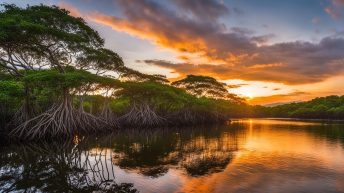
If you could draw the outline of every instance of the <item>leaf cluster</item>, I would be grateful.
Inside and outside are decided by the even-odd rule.
[[[172,85],[181,88],[185,89],[188,92],[196,96],[201,97],[207,97],[217,99],[222,99],[235,101],[240,103],[244,102],[244,100],[235,95],[228,92],[229,87],[224,83],[218,81],[214,78],[206,76],[187,75],[187,77],[181,80],[176,81],[172,83]]]

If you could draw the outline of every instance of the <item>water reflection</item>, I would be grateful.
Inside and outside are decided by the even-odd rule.
[[[335,123],[308,122],[281,120],[237,120],[228,125],[209,128],[188,128],[153,130],[128,130],[115,134],[99,137],[77,137],[72,141],[23,144],[4,146],[0,149],[0,192],[133,192],[284,192],[344,192],[344,129],[342,124]]]
[[[14,147],[7,147],[2,151],[0,165],[1,165],[0,190],[4,192],[18,191],[23,192],[91,192],[95,191],[108,192],[120,191],[129,192],[136,192],[132,184],[125,184],[127,183],[118,184],[114,182],[113,169],[111,162],[111,156],[109,160],[107,156],[112,155],[102,151],[97,152],[89,151],[84,151],[72,143],[68,142],[62,143],[46,143],[18,145]]]
[[[245,133],[238,128],[224,127],[220,128],[213,128],[209,133],[209,128],[194,128],[190,130],[163,131],[153,132],[132,132],[115,136],[108,141],[117,141],[112,147],[114,152],[116,152],[116,158],[114,163],[123,169],[136,172],[153,178],[161,176],[168,172],[168,168],[175,167],[183,169],[190,175],[195,176],[204,175],[223,170],[230,161],[233,155],[238,149],[238,139],[244,137]]]

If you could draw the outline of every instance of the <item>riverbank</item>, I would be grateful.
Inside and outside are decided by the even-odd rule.
[[[339,123],[343,123],[344,121],[344,119],[314,119],[296,118],[292,118],[274,117],[245,117],[241,118],[237,118],[231,119],[231,121],[244,120],[253,120],[251,119],[258,120],[275,120],[288,121],[292,121],[309,122],[316,122],[325,123],[329,122],[330,123],[334,123],[338,122]]]

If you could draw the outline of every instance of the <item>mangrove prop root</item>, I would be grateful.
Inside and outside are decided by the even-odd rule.
[[[88,132],[97,131],[106,128],[106,122],[99,118],[92,115],[88,113],[77,110],[73,108],[70,98],[65,98],[61,104],[55,105],[51,108],[45,112],[21,124],[11,131],[10,135],[14,137],[29,139],[40,138],[47,136],[55,136],[64,135],[71,136],[76,133]]]
[[[132,108],[131,108],[129,112],[119,118],[120,123],[125,125],[136,126],[148,127],[153,126],[160,126],[165,124],[166,123],[166,119],[160,116],[147,104],[142,104],[138,105],[134,104]]]
[[[109,126],[114,127],[118,127],[119,125],[119,123],[116,115],[115,114],[110,108],[108,103],[106,103],[103,108],[102,113],[101,111],[100,117],[105,121],[106,121]]]
[[[213,113],[206,112],[202,111],[198,111],[193,109],[183,109],[179,111],[168,116],[167,119],[169,120],[169,124],[172,125],[194,125],[212,123],[218,123],[223,122],[227,120],[225,116]]]
[[[24,103],[17,111],[13,116],[11,120],[8,124],[10,126],[17,126],[21,123],[23,123],[31,119],[37,113],[33,110],[33,106],[31,109],[27,104]]]

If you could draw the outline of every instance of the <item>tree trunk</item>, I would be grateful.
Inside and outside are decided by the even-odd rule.
[[[77,133],[87,133],[92,132],[101,131],[108,128],[106,122],[101,119],[83,111],[81,112],[73,107],[72,101],[72,97],[69,93],[68,89],[64,89],[63,94],[61,98],[61,102],[52,106],[49,110],[29,120],[15,128],[10,134],[11,136],[16,137],[28,139],[41,138],[45,137],[66,136],[72,136]]]

